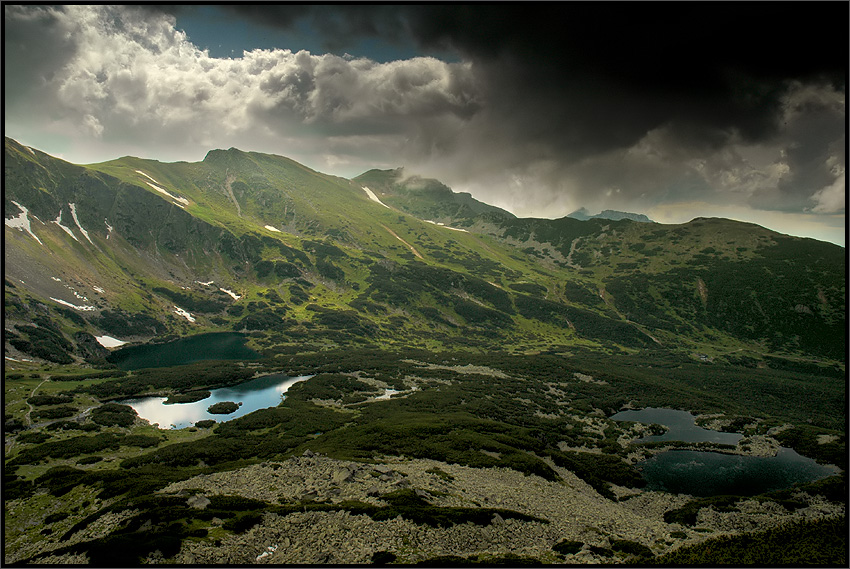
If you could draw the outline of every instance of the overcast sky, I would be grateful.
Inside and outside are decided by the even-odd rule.
[[[165,161],[200,161],[208,149],[233,147],[288,156],[317,170],[351,178],[371,168],[405,167],[407,172],[429,176],[523,217],[561,217],[580,207],[641,212],[662,223],[680,223],[699,216],[718,216],[753,222],[781,232],[845,244],[846,70],[848,63],[848,3],[550,2],[488,5],[210,6],[4,6],[4,134],[77,164],[103,161],[128,154]]]

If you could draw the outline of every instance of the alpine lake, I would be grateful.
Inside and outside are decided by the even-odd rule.
[[[219,422],[231,420],[260,409],[277,406],[281,401],[289,387],[312,376],[289,377],[283,374],[271,374],[252,379],[238,385],[211,390],[208,397],[194,402],[165,404],[167,397],[145,397],[120,401],[135,410],[140,417],[162,428],[180,429],[191,426],[198,421],[211,419]],[[246,336],[236,333],[212,333],[197,335],[165,343],[134,346],[113,352],[111,359],[120,369],[131,370],[155,367],[178,366],[208,360],[254,360],[260,355],[245,345]],[[208,408],[215,404],[229,401],[238,404],[238,409],[228,414],[210,414]]]
[[[709,451],[681,450],[667,450],[639,463],[638,467],[647,483],[646,489],[704,497],[720,495],[735,495],[752,496],[789,487],[798,483],[811,482],[837,473],[839,469],[835,466],[818,464],[815,460],[800,455],[792,449],[781,447],[776,455],[771,457],[748,456]],[[659,424],[669,428],[664,434],[640,438],[637,443],[660,441],[705,442],[734,445],[744,436],[737,433],[725,433],[702,428],[696,425],[694,416],[686,411],[658,408],[647,408],[639,410],[626,410],[609,417],[617,421],[631,421],[648,424]]]
[[[709,451],[681,450],[667,450],[639,463],[638,467],[647,483],[646,489],[686,494],[701,497],[730,494],[751,496],[825,478],[839,471],[835,466],[819,464],[789,448],[782,447],[773,457],[757,457]],[[260,409],[277,406],[291,386],[312,376],[291,377],[281,374],[272,374],[252,379],[236,386],[211,390],[209,397],[190,403],[165,404],[167,397],[146,397],[122,401],[134,409],[140,417],[163,428],[178,429],[188,427],[201,420],[227,421]],[[245,345],[246,336],[236,333],[212,333],[197,335],[165,343],[129,347],[115,351],[110,359],[121,369],[130,370],[152,367],[176,366],[207,360],[252,360],[259,355]],[[687,411],[658,408],[647,408],[639,410],[625,410],[610,416],[612,420],[664,425],[668,430],[663,434],[645,437],[636,442],[672,441],[701,442],[736,445],[743,435],[709,430],[696,426],[694,416]],[[230,414],[211,414],[207,410],[211,405],[228,401],[236,402],[238,409]]]

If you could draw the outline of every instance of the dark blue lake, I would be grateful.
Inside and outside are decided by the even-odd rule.
[[[674,450],[665,451],[637,464],[647,482],[646,490],[657,490],[703,497],[726,494],[750,496],[790,487],[795,484],[814,481],[839,472],[837,467],[818,464],[815,460],[800,455],[793,449],[782,447],[775,457],[744,456],[708,451]],[[669,441],[698,442],[710,442],[734,445],[742,438],[741,434],[712,431],[695,425],[693,415],[686,411],[654,408],[622,411],[612,416],[612,420],[637,422],[649,424],[656,423],[668,427],[668,431],[662,435],[645,437],[636,442]]]
[[[637,465],[647,481],[647,490],[656,490],[702,497],[728,494],[750,496],[790,487],[795,484],[814,481],[838,473],[838,468],[818,464],[814,460],[802,456],[792,449],[782,447],[775,457],[761,457],[734,455],[714,452],[683,450],[672,450],[661,453]]]
[[[109,355],[108,360],[123,370],[133,370],[145,368],[183,365],[206,360],[251,360],[259,358],[259,354],[245,345],[247,338],[244,334],[230,332],[200,334],[161,344],[151,344],[129,347],[117,350]]]

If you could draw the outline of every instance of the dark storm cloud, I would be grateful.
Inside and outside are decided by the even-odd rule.
[[[27,105],[28,112],[34,112],[51,94],[39,88],[52,79],[54,71],[72,59],[76,51],[76,47],[72,39],[65,34],[54,12],[40,7],[4,6],[5,19],[14,18],[18,25],[4,27],[4,75],[15,79],[4,83],[4,106],[7,112],[20,103]],[[40,38],[36,43],[32,41],[34,37]]]
[[[495,168],[525,172],[533,162],[547,163],[533,175],[553,193],[569,178],[572,197],[581,203],[598,197],[601,189],[618,187],[625,202],[654,192],[655,201],[670,197],[671,192],[710,192],[712,185],[738,180],[748,188],[753,203],[763,200],[761,207],[798,211],[812,205],[812,195],[836,179],[835,166],[823,166],[843,142],[843,111],[801,110],[790,128],[787,121],[789,94],[802,85],[818,84],[823,90],[843,94],[846,88],[848,4],[760,3],[556,3],[370,6],[228,6],[228,11],[261,24],[289,29],[307,25],[322,36],[328,49],[343,49],[366,37],[416,44],[422,52],[451,52],[472,64],[482,102],[460,131],[419,124],[408,140],[406,160],[428,162],[456,182],[475,179]],[[757,144],[785,145],[788,150],[780,166],[792,169],[783,175],[743,171],[749,166],[727,152],[728,147]],[[713,181],[683,165],[697,159],[726,173]],[[628,150],[645,144],[649,136],[655,146],[646,150],[654,160],[639,160]],[[817,41],[804,40],[816,29]]]
[[[845,89],[847,7],[844,3],[820,4],[815,9],[802,3],[750,4],[674,3],[599,3],[391,6],[233,6],[228,9],[265,25],[291,26],[306,20],[323,36],[329,48],[349,45],[366,35],[391,40],[409,36],[423,49],[450,49],[477,63],[487,79],[493,109],[505,112],[541,104],[546,113],[535,108],[521,117],[529,136],[549,137],[556,146],[591,153],[631,144],[651,129],[672,120],[694,142],[720,144],[718,131],[733,129],[747,140],[759,140],[774,134],[785,80],[823,79]],[[802,41],[792,30],[819,30],[817,43]]]

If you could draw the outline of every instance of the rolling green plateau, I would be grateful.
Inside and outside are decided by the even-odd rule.
[[[523,219],[431,180],[394,170],[370,170],[351,180],[319,173],[284,157],[234,149],[210,151],[202,162],[165,163],[131,156],[89,166],[71,164],[6,138],[4,162],[4,560],[5,564],[88,563],[93,565],[306,563],[311,564],[710,564],[727,563],[746,548],[754,565],[811,559],[817,564],[846,565],[846,467],[846,264],[844,248],[726,219],[702,218],[678,225],[599,218]],[[756,496],[697,497],[646,490],[640,462],[671,447],[768,457],[781,446],[842,470],[837,475]],[[142,418],[127,400],[161,396],[172,409],[261,376],[310,376],[294,384],[270,407],[232,418],[236,399],[184,429],[161,429]],[[636,442],[663,427],[610,420],[617,410],[648,407],[689,410],[705,428],[744,434],[738,445]],[[170,349],[179,339],[194,358],[161,361],[153,368],[118,364],[122,350]],[[201,350],[206,337],[231,338],[246,342],[241,360]]]

